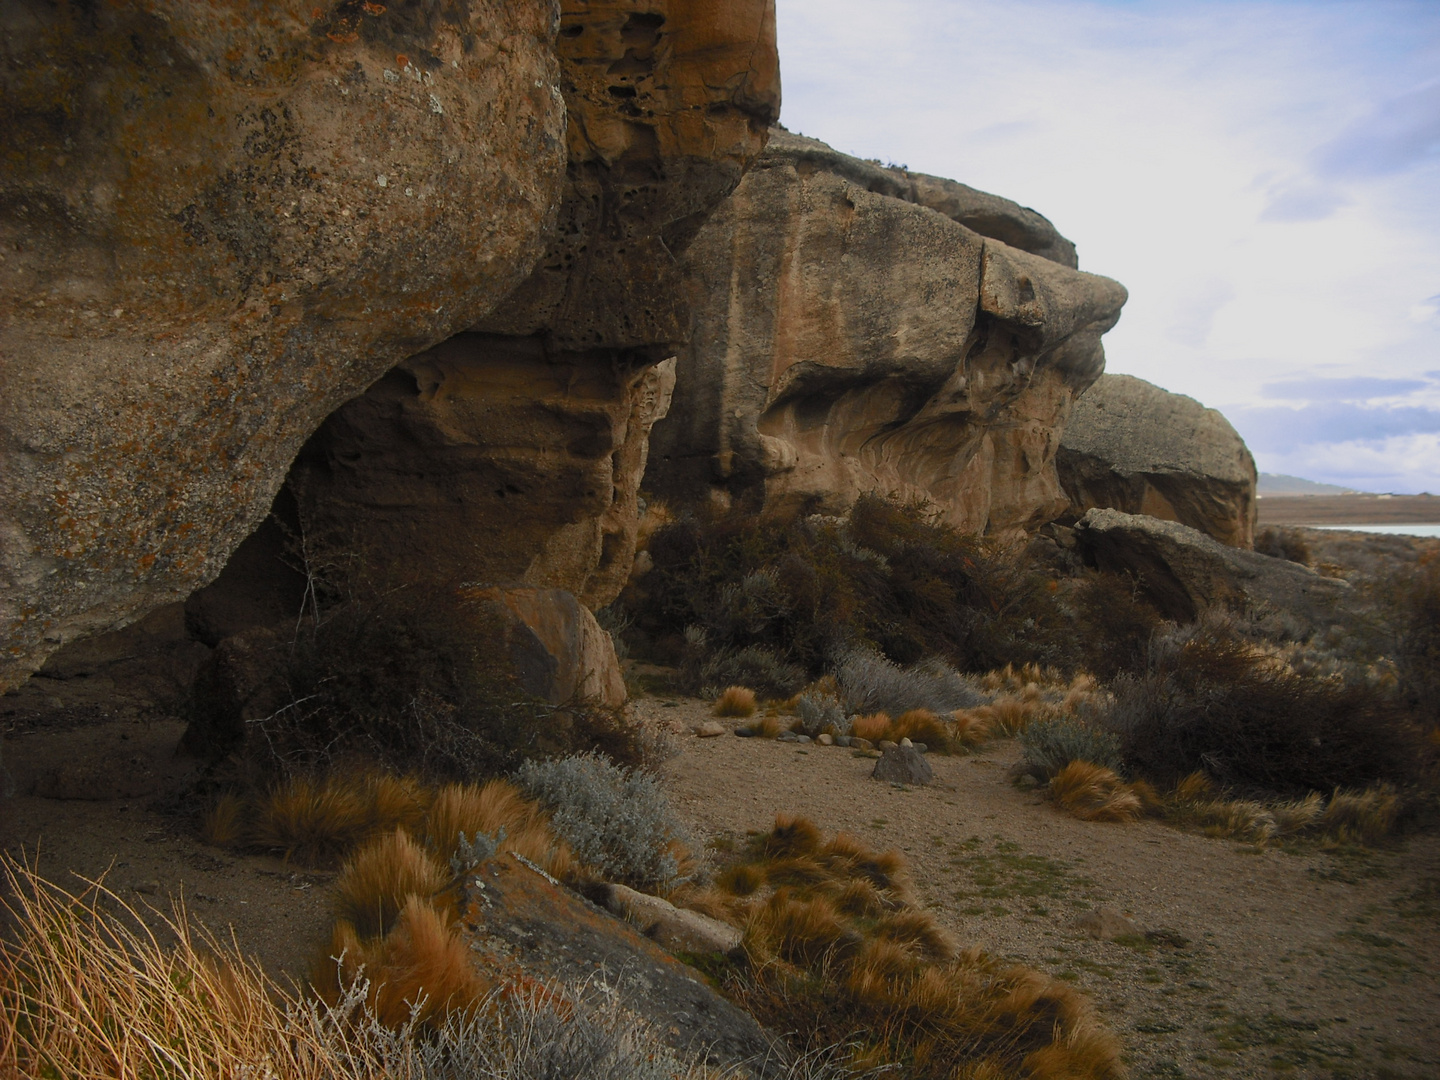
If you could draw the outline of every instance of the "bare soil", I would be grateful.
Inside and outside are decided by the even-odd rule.
[[[700,836],[726,843],[771,826],[778,812],[804,813],[827,830],[843,830],[906,853],[921,896],[963,945],[973,944],[1072,982],[1092,996],[1106,1020],[1121,1036],[1134,1077],[1440,1077],[1440,836],[1417,835],[1385,851],[1322,851],[1318,847],[1266,848],[1182,832],[1152,820],[1130,825],[1082,822],[1059,812],[1038,793],[1019,790],[1005,776],[1020,754],[1015,743],[1001,740],[970,756],[930,755],[936,783],[926,788],[901,788],[869,778],[874,762],[847,749],[733,737],[698,738],[687,733],[710,716],[702,702],[648,698],[636,704],[642,716],[679,734],[680,752],[664,769],[676,806]],[[1097,906],[1119,911],[1152,935],[1122,942],[1093,940],[1072,926],[1078,915]]]

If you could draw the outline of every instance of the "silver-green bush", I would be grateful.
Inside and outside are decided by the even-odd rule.
[[[1084,761],[1118,771],[1121,764],[1121,747],[1119,738],[1110,732],[1071,719],[1056,718],[1032,721],[1019,735],[1028,772],[1046,782],[1073,761]]]
[[[911,710],[922,709],[941,714],[985,704],[991,699],[968,679],[938,659],[927,660],[910,668],[901,668],[872,649],[856,648],[843,653],[834,670],[844,708],[849,714],[885,712],[895,717]]]
[[[620,767],[595,754],[589,753],[548,761],[527,761],[514,776],[519,787],[552,810],[552,828],[569,844],[578,858],[608,878],[645,891],[669,888],[683,881],[674,851],[676,845],[690,846],[687,830],[672,811],[657,778],[642,772]]]

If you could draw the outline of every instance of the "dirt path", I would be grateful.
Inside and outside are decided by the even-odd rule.
[[[1020,755],[1014,743],[998,742],[969,757],[930,756],[937,780],[930,788],[904,789],[869,779],[873,762],[846,750],[722,736],[705,740],[681,735],[680,752],[665,769],[678,809],[705,838],[768,828],[777,812],[803,812],[827,830],[845,830],[907,853],[920,893],[959,940],[1044,970],[1086,989],[1123,1039],[1134,1077],[1440,1077],[1440,836],[1415,837],[1397,851],[1340,857],[1313,851],[1296,854],[1182,833],[1156,822],[1122,825],[1080,822],[1006,782],[1006,770]],[[1174,932],[1189,944],[1095,941],[1071,927],[1078,913],[1101,905],[1124,913],[1144,930]],[[702,703],[647,699],[636,706],[646,718],[684,734],[708,715]]]

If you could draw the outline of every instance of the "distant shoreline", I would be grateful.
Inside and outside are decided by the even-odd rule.
[[[1349,494],[1342,495],[1268,495],[1257,500],[1259,526],[1403,524],[1440,524],[1440,496],[1388,496]]]

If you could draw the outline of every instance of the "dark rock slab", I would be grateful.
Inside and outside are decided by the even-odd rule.
[[[872,773],[872,777],[879,780],[921,786],[931,783],[934,777],[932,768],[921,753],[913,747],[893,746],[886,749],[876,764]]]

